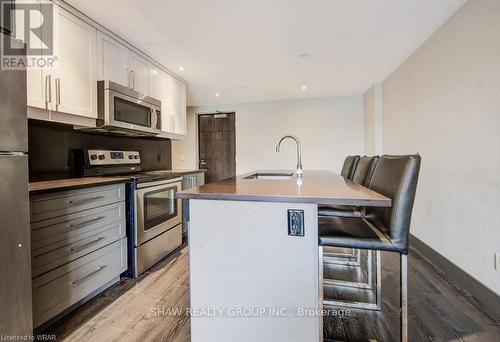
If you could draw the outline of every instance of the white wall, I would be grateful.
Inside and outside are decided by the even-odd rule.
[[[494,291],[500,294],[500,272],[494,271],[494,252],[500,253],[500,16],[500,0],[470,0],[383,83],[383,148],[385,153],[410,153],[419,152],[422,156],[422,164],[412,226],[412,233]]]
[[[352,96],[350,97],[336,97],[250,103],[207,107],[188,107],[188,136],[184,141],[173,142],[173,167],[183,169],[197,167],[197,154],[196,113],[209,113],[217,110],[226,111],[236,111],[236,162],[237,174],[259,169],[295,169],[296,163],[295,144],[290,141],[284,142],[280,153],[275,153],[275,145],[281,136],[288,133],[298,136],[302,143],[304,169],[328,169],[339,173],[346,154],[362,154],[364,150],[363,96]]]
[[[383,131],[383,123],[382,119],[383,115],[383,109],[382,105],[383,99],[383,87],[381,83],[375,84],[366,91],[364,95],[364,143],[366,155],[378,155],[382,153]]]

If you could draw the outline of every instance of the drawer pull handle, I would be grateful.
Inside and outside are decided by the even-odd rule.
[[[101,266],[88,273],[82,277],[76,280],[72,281],[71,280],[71,284],[76,285],[80,282],[88,278],[102,270],[107,266]]]
[[[79,229],[84,227],[90,224],[100,220],[104,218],[103,216],[98,216],[96,217],[95,217],[83,222],[72,224],[69,225],[69,228],[72,229]]]
[[[83,204],[89,202],[93,202],[91,201],[97,200],[104,197],[105,196],[96,196],[92,197],[86,198],[76,201],[70,200],[69,199],[68,204],[77,205]]]
[[[70,251],[73,252],[78,252],[85,249],[90,246],[94,245],[95,244],[101,240],[105,238],[103,237],[98,237],[92,241],[77,247],[74,247],[70,248]]]

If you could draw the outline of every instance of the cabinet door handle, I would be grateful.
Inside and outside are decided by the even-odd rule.
[[[61,103],[61,80],[60,78],[56,78],[56,105],[60,105]]]
[[[84,244],[77,247],[73,247],[69,249],[71,253],[72,252],[78,252],[87,248],[88,247],[93,245],[97,243],[103,239],[105,238],[103,237],[99,237],[89,242]]]
[[[80,282],[104,269],[107,266],[101,266],[90,272],[78,279],[70,282],[72,283],[70,284],[76,285]]]
[[[104,218],[104,216],[96,216],[86,221],[69,225],[69,228],[72,229],[79,229],[84,227],[95,222],[100,220]]]
[[[132,89],[134,89],[135,85],[134,72],[135,71],[131,70],[129,72],[129,82],[130,86],[128,86]]]
[[[51,75],[46,75],[45,80],[45,97],[46,107],[50,102],[51,104]]]
[[[74,205],[78,205],[93,201],[105,197],[103,196],[96,196],[92,197],[86,198],[79,200],[75,201],[71,200],[68,201],[68,204]]]

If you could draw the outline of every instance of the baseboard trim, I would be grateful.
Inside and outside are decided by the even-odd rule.
[[[431,263],[440,269],[446,279],[457,285],[477,300],[481,305],[482,310],[491,317],[494,321],[500,321],[500,296],[463,270],[450,261],[445,257],[416,237],[410,234],[410,248],[415,250]]]

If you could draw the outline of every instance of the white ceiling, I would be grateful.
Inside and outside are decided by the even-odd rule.
[[[310,97],[356,95],[362,93],[374,83],[383,80],[417,48],[467,0],[84,0],[67,0],[67,2],[139,48],[188,81],[188,105],[221,104]],[[301,58],[300,54],[310,54],[309,58]],[[178,71],[179,66],[183,66],[185,71]],[[308,90],[300,89],[304,84]]]

